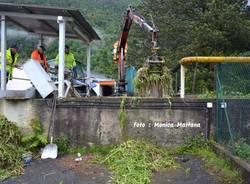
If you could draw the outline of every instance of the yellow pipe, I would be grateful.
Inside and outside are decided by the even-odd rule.
[[[198,56],[200,57],[186,57],[182,58],[179,62],[182,66],[183,65],[191,63],[222,63],[226,62],[237,63],[250,63],[250,57],[202,57]]]
[[[185,69],[184,65],[186,64],[193,63],[222,63],[226,62],[237,63],[250,63],[250,57],[184,57],[186,58],[182,58],[179,62],[181,66],[181,73],[180,71],[181,77],[180,75],[181,80],[180,93],[180,97],[183,98],[185,97]]]

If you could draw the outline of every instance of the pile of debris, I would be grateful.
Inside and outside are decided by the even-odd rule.
[[[0,143],[0,181],[1,181],[11,176],[20,174],[23,172],[22,163],[22,158],[25,151],[21,144],[21,133],[17,126],[13,123],[9,121],[4,117],[0,115],[0,138],[1,136]]]

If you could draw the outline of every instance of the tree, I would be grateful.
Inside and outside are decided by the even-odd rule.
[[[221,55],[229,55],[241,53],[248,51],[250,48],[250,24],[246,0],[206,0],[202,1],[198,0],[189,0],[191,1],[182,0],[176,1],[172,0],[145,0],[137,7],[137,11],[141,13],[144,16],[150,19],[151,15],[155,24],[159,29],[159,45],[161,49],[159,54],[163,56],[169,60],[169,67],[173,66],[183,57],[200,55],[204,56]],[[141,61],[145,60],[145,49],[148,46],[142,47],[141,43],[150,42],[150,40],[140,29],[135,28],[130,36],[134,38],[129,40],[130,49],[128,52],[128,63],[133,63],[137,66],[141,65]],[[197,78],[199,79],[196,85],[196,91],[201,92],[213,89],[213,79],[211,69],[211,65],[203,65],[197,67]],[[187,88],[191,91],[191,86],[192,77],[189,77]],[[132,58],[138,58],[135,60]]]

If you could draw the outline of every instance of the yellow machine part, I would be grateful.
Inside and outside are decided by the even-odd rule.
[[[222,63],[226,62],[239,63],[250,63],[250,57],[206,57],[198,56],[196,57],[187,57],[183,58],[178,62],[182,65],[188,64],[191,63]]]
[[[117,54],[119,45],[119,41],[116,41],[113,45],[113,59],[115,62],[116,64],[118,59]],[[125,54],[125,58],[128,50],[128,45],[126,42],[125,51],[124,49]]]

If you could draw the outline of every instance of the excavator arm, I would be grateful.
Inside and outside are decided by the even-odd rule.
[[[125,72],[125,64],[127,49],[127,41],[130,29],[133,22],[137,24],[142,28],[151,33],[151,41],[152,45],[151,48],[151,52],[155,53],[157,50],[157,34],[159,30],[153,25],[152,27],[142,16],[137,14],[132,7],[129,6],[127,10],[124,14],[124,21],[121,34],[118,40],[114,45],[114,60],[118,65],[118,94],[122,94],[122,93],[126,92],[125,87],[126,87]]]

